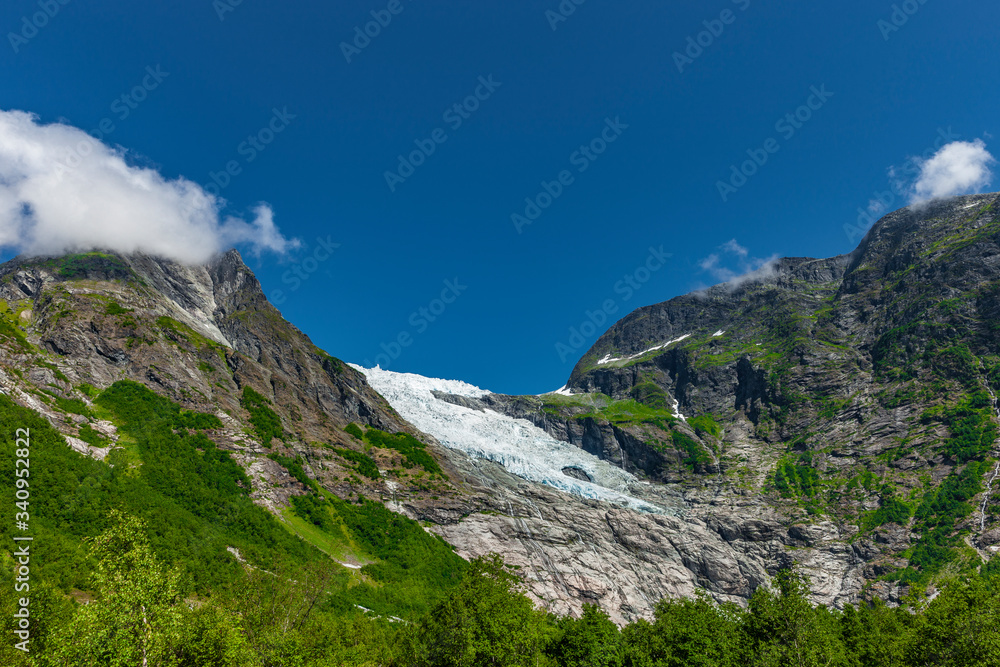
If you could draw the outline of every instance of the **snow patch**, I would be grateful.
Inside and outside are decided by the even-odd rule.
[[[682,341],[690,336],[692,334],[686,334],[678,338],[663,344],[648,349],[636,354],[627,357],[617,358],[612,358],[610,354],[607,355],[597,362],[598,365],[603,365],[609,363],[632,360],[654,351],[663,349],[675,343]]]
[[[580,497],[624,505],[643,512],[662,513],[663,509],[632,496],[630,490],[639,481],[629,473],[574,446],[555,439],[526,420],[513,418],[488,410],[482,412],[436,399],[434,391],[479,398],[492,392],[462,382],[437,379],[383,370],[379,368],[367,369],[351,364],[356,369],[365,375],[369,384],[384,397],[401,416],[422,431],[432,435],[447,447],[461,451],[475,458],[490,460],[502,465],[512,474]],[[580,480],[562,473],[562,468],[578,468],[586,473],[593,482]]]
[[[548,392],[541,395],[546,395],[553,394],[565,396],[574,396],[573,392],[568,387],[568,385],[565,385],[559,389],[552,392]]]
[[[724,330],[720,330],[718,331],[711,336],[716,337],[724,336],[725,332]]]

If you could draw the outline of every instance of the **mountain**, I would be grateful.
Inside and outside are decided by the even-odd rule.
[[[0,267],[0,307],[5,307],[5,344],[1,382],[22,403],[44,414],[63,431],[72,434],[82,420],[46,399],[45,391],[67,398],[89,399],[78,390],[81,385],[102,389],[121,379],[138,381],[189,409],[220,414],[229,427],[221,437],[235,450],[258,454],[271,446],[254,427],[240,432],[244,388],[249,388],[265,397],[280,417],[286,443],[322,442],[350,446],[351,438],[341,429],[352,421],[393,432],[409,428],[357,372],[313,345],[309,338],[287,322],[266,299],[257,280],[234,249],[205,267],[190,267],[152,257],[95,253],[49,258],[18,258]],[[272,496],[268,502],[281,502],[282,492],[260,489],[261,497]],[[322,480],[319,467],[309,473]]]
[[[102,527],[101,512],[118,504],[159,520],[154,547],[190,568],[195,590],[207,590],[244,564],[265,569],[331,557],[344,565],[343,600],[389,615],[417,614],[452,584],[464,558],[497,552],[522,571],[535,601],[560,614],[597,602],[619,623],[650,615],[657,600],[704,590],[717,600],[742,602],[781,570],[793,566],[810,578],[813,601],[837,606],[874,596],[897,602],[909,587],[975,568],[998,551],[996,391],[1000,388],[1000,230],[994,195],[975,195],[894,212],[877,223],[853,254],[827,259],[783,259],[744,279],[637,310],[612,326],[578,362],[562,391],[540,396],[503,396],[462,383],[350,366],[319,349],[267,302],[258,282],[234,250],[198,268],[153,257],[102,252],[16,259],[0,267],[0,382],[7,419],[33,419],[45,436],[42,478],[60,493],[37,519],[74,570],[50,573],[64,585],[86,591],[87,563],[72,554]]]
[[[940,574],[971,569],[996,554],[1000,540],[996,486],[998,470],[996,391],[1000,386],[1000,227],[996,194],[962,197],[897,211],[879,221],[852,254],[826,259],[786,258],[739,280],[634,311],[610,328],[578,362],[562,392],[535,397],[483,396],[480,405],[530,421],[552,437],[570,443],[678,495],[688,522],[700,521],[738,551],[755,554],[768,571],[793,562],[812,578],[814,599],[839,605],[871,594],[896,601],[908,583],[930,583]],[[710,592],[741,594],[720,576],[698,569],[698,561],[685,556],[680,560]],[[745,559],[738,571],[752,585]]]

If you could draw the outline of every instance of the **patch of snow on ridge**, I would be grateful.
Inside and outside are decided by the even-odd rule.
[[[612,358],[610,353],[598,361],[597,364],[600,365],[622,361],[626,361],[638,358],[648,353],[662,349],[688,338],[692,334],[686,334],[678,338],[663,344],[648,349],[630,356],[621,358]]]
[[[568,385],[564,385],[564,386],[557,390],[553,392],[548,392],[548,394],[555,394],[565,396],[573,396],[573,392],[568,387]]]
[[[629,495],[629,489],[639,481],[629,473],[574,446],[555,439],[526,420],[513,418],[488,410],[481,412],[437,399],[432,392],[436,391],[476,398],[491,393],[463,382],[444,380],[378,369],[367,369],[351,364],[356,369],[365,375],[369,384],[384,397],[399,414],[419,429],[437,438],[443,445],[463,452],[473,457],[493,461],[504,466],[511,474],[582,497],[625,505],[638,510],[653,513],[663,513],[663,509]],[[562,468],[575,467],[585,472],[594,482],[583,481],[564,474]]]
[[[713,334],[713,337],[719,337],[725,334],[725,332],[724,330],[720,330]]]

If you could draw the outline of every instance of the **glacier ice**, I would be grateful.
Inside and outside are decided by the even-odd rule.
[[[352,364],[400,415],[419,429],[433,436],[444,445],[474,457],[499,463],[510,473],[527,480],[543,484],[577,496],[623,505],[645,512],[662,513],[662,508],[633,496],[630,490],[640,483],[633,475],[570,444],[555,439],[526,420],[513,418],[490,410],[482,412],[437,399],[432,392],[436,391],[471,398],[481,398],[490,392],[461,381],[446,380],[384,370],[378,367],[368,369]],[[562,468],[580,468],[594,481],[588,482],[563,474]]]

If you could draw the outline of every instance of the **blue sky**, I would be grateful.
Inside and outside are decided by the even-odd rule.
[[[464,381],[506,393],[538,393],[562,386],[575,362],[611,323],[634,309],[714,283],[775,255],[824,257],[851,251],[858,241],[845,231],[891,182],[888,170],[949,141],[982,139],[994,154],[999,101],[998,5],[967,0],[904,3],[876,2],[807,3],[772,0],[716,0],[687,7],[651,2],[571,1],[546,0],[457,2],[366,0],[266,2],[259,0],[179,0],[163,3],[7,0],[0,9],[0,106],[101,133],[103,142],[127,148],[129,163],[193,181],[226,199],[225,213],[247,217],[266,201],[282,234],[302,240],[301,247],[282,254],[237,244],[282,313],[330,353],[349,361]],[[755,157],[762,163],[744,183],[730,168]],[[356,31],[377,18],[387,23],[355,43]],[[601,327],[585,327],[609,302],[614,306]],[[49,13],[36,31],[24,23],[47,6]],[[892,195],[887,208],[905,205],[905,196]],[[591,335],[571,341],[571,327]]]

